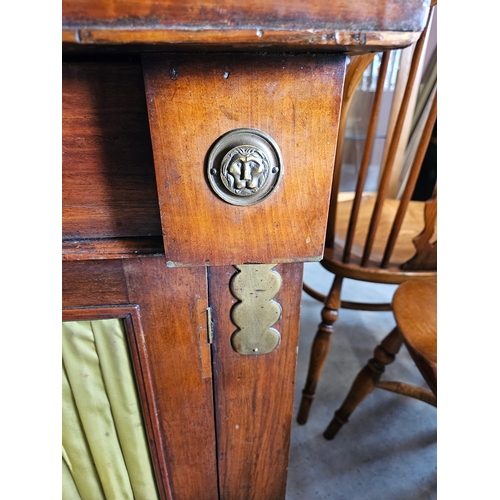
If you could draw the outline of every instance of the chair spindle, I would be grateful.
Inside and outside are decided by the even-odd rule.
[[[345,85],[343,92],[342,108],[339,125],[336,150],[333,181],[330,202],[327,231],[326,236],[326,246],[332,248],[334,244],[337,201],[340,188],[341,172],[343,150],[344,132],[348,115],[348,111],[358,84],[362,77],[365,70],[374,58],[375,54],[367,54],[359,56],[353,56],[346,70]]]
[[[350,255],[355,233],[363,191],[365,183],[374,140],[384,88],[384,84],[388,66],[390,54],[389,52],[385,52],[382,57],[378,78],[376,90],[374,95],[371,113],[362,157],[357,182],[346,239],[343,257],[343,262],[348,263],[350,259]]]
[[[424,128],[422,134],[416,154],[411,167],[409,175],[391,230],[386,246],[381,264],[381,268],[387,268],[391,256],[394,249],[397,238],[399,234],[408,205],[414,190],[429,143],[437,116],[437,91],[433,100],[431,109]]]
[[[426,26],[415,46],[414,51],[404,95],[401,104],[387,155],[386,162],[383,168],[376,199],[365,244],[361,265],[366,267],[370,256],[381,215],[382,210],[388,187],[393,166],[395,160],[399,142],[401,136],[406,115],[413,87],[415,82],[420,60],[422,54],[427,32],[428,26]]]

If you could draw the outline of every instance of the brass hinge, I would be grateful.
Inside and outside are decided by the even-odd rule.
[[[211,307],[207,307],[206,309],[207,315],[207,327],[208,339],[208,343],[211,344],[213,343],[213,322],[212,311]]]

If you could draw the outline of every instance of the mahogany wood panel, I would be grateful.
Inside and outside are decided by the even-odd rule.
[[[62,296],[64,308],[74,307],[129,304],[127,296],[127,287],[125,277],[123,273],[122,263],[118,260],[104,260],[91,263],[86,261],[74,262],[62,262]]]
[[[375,2],[368,0],[338,0],[332,5],[321,0],[276,0],[272,2],[265,0],[182,0],[63,0],[62,4],[63,22],[65,26],[72,25],[99,23],[109,26],[140,26],[146,28],[152,26],[174,26],[178,25],[207,27],[244,26],[256,24],[262,27],[285,28],[325,27],[333,25],[339,29],[363,29],[397,31],[421,31],[425,23],[424,13],[428,10],[429,2],[422,0],[407,0],[403,2],[396,0],[380,0]]]
[[[230,318],[231,306],[238,301],[230,293],[229,282],[236,270],[233,266],[209,268],[210,303],[213,310],[214,331],[213,348],[214,375],[220,496],[222,500],[284,499],[285,495],[293,405],[299,326],[299,320],[303,263],[278,265],[275,269],[281,276],[283,281],[281,289],[275,299],[282,307],[282,318],[273,326],[281,333],[281,343],[273,352],[262,355],[240,355],[232,349],[230,338],[236,328]]]
[[[68,260],[110,259],[125,258],[130,258],[147,255],[163,255],[163,242],[161,236],[156,237],[128,238],[88,239],[63,241],[62,252],[62,260]]]
[[[160,221],[141,64],[109,61],[100,62],[67,62],[62,65],[62,129],[63,239],[98,238],[118,238],[138,236],[161,236]]]
[[[344,55],[240,55],[228,54],[192,55],[144,54],[143,59],[149,113],[166,259],[173,265],[209,265],[213,266],[248,263],[274,263],[313,260],[322,258],[345,64]],[[216,196],[209,186],[205,173],[205,159],[212,145],[222,134],[241,127],[259,129],[269,134],[277,143],[283,156],[284,174],[276,191],[260,203],[245,207],[230,205]]]
[[[339,52],[351,55],[358,55],[392,49],[403,48],[417,41],[420,33],[412,32],[373,31],[321,29],[317,30],[309,29],[295,30],[283,29],[279,30],[254,28],[250,29],[162,29],[146,30],[139,27],[114,29],[90,28],[80,29],[64,29],[62,35],[64,51],[75,53],[95,51],[114,53],[120,52],[163,51],[181,51],[216,52],[226,51],[239,52],[243,51],[308,52]]]
[[[148,391],[148,401],[154,401],[159,422],[160,434],[154,445],[163,449],[166,466],[158,475],[168,487],[174,499],[188,499],[193,498],[211,500],[218,497],[214,419],[213,394],[210,361],[210,348],[207,338],[207,323],[205,310],[208,305],[206,272],[204,268],[168,269],[162,256],[137,259],[63,262],[63,308],[123,305],[138,305],[148,367],[151,378],[149,383],[144,384]]]

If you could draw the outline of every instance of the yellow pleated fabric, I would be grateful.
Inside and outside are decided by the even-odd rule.
[[[86,500],[150,500],[158,498],[146,437],[122,320],[112,319],[95,321],[63,322],[63,500],[81,499]]]

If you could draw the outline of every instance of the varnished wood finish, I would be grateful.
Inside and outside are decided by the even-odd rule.
[[[401,197],[397,213],[394,220],[381,263],[382,268],[388,267],[390,260],[395,249],[396,241],[398,239],[403,220],[406,215],[408,208],[422,165],[437,117],[437,93],[436,93],[421,137],[418,149],[411,168],[409,174],[403,193]],[[425,229],[417,240],[413,239],[413,243],[420,241],[427,236],[428,231],[432,231],[427,240],[428,243],[435,231],[435,225],[429,219],[430,213],[427,218],[424,217],[425,226],[430,226],[426,232]],[[436,259],[434,264],[437,265]]]
[[[430,280],[436,277],[436,245],[433,228],[429,230],[423,228],[430,225],[427,220],[431,216],[432,206],[425,209],[426,203],[411,200],[414,188],[437,115],[436,98],[430,112],[401,200],[387,198],[388,187],[395,161],[403,126],[409,107],[410,97],[417,82],[416,77],[427,32],[427,25],[415,47],[405,91],[399,110],[394,130],[389,140],[378,185],[374,193],[365,193],[364,189],[378,116],[389,54],[384,54],[380,68],[379,79],[373,101],[361,163],[357,175],[356,190],[351,200],[339,196],[342,167],[341,157],[337,156],[331,195],[325,253],[321,263],[323,267],[335,275],[334,285],[325,299],[321,322],[312,345],[311,360],[297,419],[303,425],[307,420],[317,384],[326,359],[334,322],[330,319],[338,316],[338,310],[342,305],[340,298],[341,290],[335,287],[335,281],[345,278],[378,283],[399,284],[409,279]],[[346,90],[355,87],[360,78],[360,70],[369,57],[364,56],[353,61],[355,68],[345,74],[354,81],[345,83]],[[386,310],[386,305],[373,304],[368,310]],[[341,132],[347,116],[340,118]],[[309,295],[322,298],[309,290]],[[358,303],[358,308],[362,309],[366,305]],[[344,115],[348,112],[348,108],[342,108]],[[350,308],[357,307],[351,302]],[[427,19],[432,19],[432,11]],[[424,242],[427,237],[433,240]],[[417,249],[418,259],[414,258]],[[425,220],[424,212],[429,216]]]
[[[349,109],[356,90],[365,70],[374,59],[375,54],[365,54],[361,56],[353,56],[350,61],[346,69],[344,89],[343,88],[342,111],[340,115],[334,171],[336,174],[333,178],[329,210],[325,247],[329,248],[333,246],[335,235],[337,197],[340,190],[340,182],[341,176],[337,174],[342,169],[344,139]]]
[[[103,51],[111,51],[110,47],[117,51],[139,52],[153,48],[171,52],[209,51],[214,52],[255,52],[268,51],[281,52],[292,51],[296,53],[313,51],[317,53],[325,52],[355,55],[365,54],[368,50],[374,52],[405,47],[418,39],[419,33],[409,32],[342,30],[332,28],[315,30],[307,29],[264,29],[257,27],[248,29],[228,28],[223,30],[211,28],[203,29],[191,29],[167,28],[147,30],[138,28],[130,28],[108,29],[89,27],[84,24],[84,28],[68,28],[62,31],[62,39],[65,50],[78,53],[92,50],[96,45],[100,45]]]
[[[325,431],[323,436],[327,439],[333,439],[343,425],[347,423],[349,417],[354,410],[373,390],[376,386],[387,365],[393,362],[402,345],[402,339],[397,329],[395,327],[374,351],[374,356],[368,363],[359,373],[354,381],[350,391],[340,408],[335,412],[334,417]]]
[[[139,2],[134,0],[62,0],[63,26],[84,24],[93,25],[99,24],[111,27],[137,26],[139,20],[144,28],[180,25],[203,28],[211,25],[220,29],[226,26],[237,26],[242,28],[249,24],[255,24],[263,28],[280,29],[298,26],[303,27],[313,25],[319,28],[334,24],[339,28],[352,29],[354,24],[358,30],[367,29],[382,31],[422,31],[425,24],[425,4],[419,0],[409,0],[403,4],[393,0],[382,0],[378,2],[371,2],[367,0],[352,2],[341,0],[333,8],[320,0],[312,0],[305,2],[298,0],[277,0],[271,4],[265,0],[253,0],[242,2],[234,0],[221,0],[216,3],[210,0],[186,0],[182,2],[175,0],[144,0]]]
[[[354,310],[377,311],[392,311],[391,303],[367,303],[347,301],[341,300],[341,308]],[[318,292],[304,283],[303,286],[303,291],[320,302],[324,302],[326,300],[327,296]]]
[[[300,308],[300,285],[302,281],[303,263],[278,265],[275,269],[281,276],[283,284],[275,300],[282,306],[282,318],[273,326],[281,333],[281,344],[273,351],[265,355],[245,356],[236,353],[231,346],[231,336],[236,329],[230,318],[230,308],[238,301],[229,292],[229,282],[236,270],[233,266],[210,268],[209,273],[210,302],[213,309],[214,331],[213,354],[219,476],[220,480],[220,498],[226,500],[261,500],[285,498],[286,480],[286,465],[288,461],[295,379]]]
[[[383,208],[376,237],[373,244],[370,261],[363,267],[361,260],[375,200],[374,195],[364,195],[359,207],[357,224],[348,263],[343,262],[345,244],[352,211],[352,201],[344,201],[337,203],[337,224],[335,244],[333,248],[326,248],[321,265],[334,274],[339,274],[351,279],[380,283],[397,284],[412,278],[435,279],[436,273],[436,259],[426,261],[424,254],[416,266],[406,266],[407,262],[412,259],[416,251],[415,240],[425,227],[425,220],[426,202],[411,201],[408,206],[402,222],[391,258],[391,265],[384,269],[380,267],[386,247],[387,240],[391,232],[400,204],[399,200],[386,199]],[[434,231],[434,226],[432,226],[430,235],[427,230],[424,237],[429,237],[431,242]]]
[[[63,240],[98,238],[112,238],[145,237],[161,235],[160,221],[151,145],[141,64],[137,62],[68,62],[62,64],[62,136]]]
[[[272,263],[317,260],[322,257],[335,149],[345,58],[338,55],[313,56],[295,55],[229,55],[193,56],[144,55],[145,77],[166,258],[170,265],[221,265],[251,263]],[[260,203],[245,207],[232,205],[220,199],[209,187],[205,177],[205,161],[211,147],[217,139],[228,131],[242,127],[259,129],[270,135],[277,143],[284,158],[283,176],[276,191]]]
[[[427,31],[427,25],[426,28],[415,45],[410,69],[404,95],[399,108],[398,117],[390,141],[380,178],[377,191],[377,196],[370,223],[370,227],[367,236],[362,261],[362,265],[366,265],[370,258],[374,240],[377,234],[378,225],[381,217],[383,207],[386,197],[391,174],[393,169],[397,151],[410,99],[415,83],[416,76],[419,66]]]
[[[393,310],[397,326],[375,349],[374,356],[359,373],[341,407],[336,411],[332,420],[324,433],[325,439],[333,439],[340,429],[346,423],[354,410],[376,387],[414,398],[437,407],[437,281],[425,281],[413,280],[405,282],[399,286],[394,295],[393,302]],[[414,385],[396,381],[384,381],[380,380],[386,366],[393,362],[403,342],[407,348],[412,358],[431,390]]]
[[[409,0],[403,3],[393,0],[381,0],[377,2],[362,0],[351,2],[344,0],[337,2],[334,7],[320,0],[312,0],[305,2],[298,0],[269,2],[265,0],[251,0],[240,2],[233,0],[223,0],[215,3],[211,0],[188,0],[181,2],[177,0],[144,1],[126,0],[64,0],[62,4],[63,14],[63,41],[72,44],[161,44],[178,48],[188,45],[192,48],[204,49],[216,47],[232,48],[288,50],[329,50],[365,52],[370,48],[377,51],[382,47],[399,47],[413,43],[425,24],[425,17],[429,6],[421,0]]]
[[[334,324],[338,318],[341,301],[340,297],[343,280],[343,276],[335,276],[335,278],[321,313],[322,319],[312,345],[308,370],[305,386],[302,392],[302,397],[297,418],[297,422],[302,425],[306,424],[315,393],[320,374],[326,361],[330,347]]]
[[[332,5],[319,0],[251,0],[240,2],[233,0],[63,0],[63,303],[67,316],[123,317],[134,339],[131,344],[143,409],[150,419],[148,434],[162,499],[284,499],[285,493],[299,327],[302,262],[322,256],[346,56],[405,46],[417,41],[430,8],[425,0],[341,0]],[[228,206],[208,190],[204,162],[209,148],[220,135],[237,127],[256,127],[272,135],[283,152],[285,174],[275,194],[261,204],[245,209]],[[235,269],[228,264],[277,263],[284,283],[276,299],[282,305],[282,319],[276,324],[282,343],[268,355],[241,356],[231,348],[230,338],[235,328],[229,317],[233,302],[228,282]],[[208,342],[207,306],[214,311],[213,353]]]
[[[437,281],[425,282],[408,281],[399,286],[393,298],[393,307],[395,319],[399,330],[403,337],[406,346],[411,356],[433,393],[437,395]]]
[[[356,189],[347,231],[342,260],[345,263],[349,263],[353,243],[356,231],[362,197],[370,160],[372,155],[372,150],[374,142],[378,119],[370,119],[366,135],[364,148],[356,184]],[[379,70],[377,86],[373,99],[372,108],[372,116],[378,118],[381,105],[386,76],[389,62],[390,52],[385,52],[382,57],[382,61]],[[334,198],[338,199],[338,193],[336,193]]]
[[[156,471],[160,490],[165,491],[163,498],[191,498],[211,500],[218,497],[215,436],[213,426],[214,413],[210,357],[205,309],[208,305],[206,273],[205,268],[167,269],[163,257],[151,258],[77,262],[64,262],[63,267],[63,308],[88,308],[87,319],[94,313],[97,319],[103,306],[138,306],[140,327],[138,348],[142,349],[140,357],[139,385],[142,404],[152,410],[159,429],[157,433],[149,436],[154,445],[163,455],[165,465]],[[150,373],[150,380],[144,377],[144,373]],[[121,317],[118,307],[116,317]]]
[[[437,215],[437,187],[432,197],[425,202],[424,215],[425,225],[423,231],[412,240],[416,250],[415,255],[400,267],[405,270],[420,269],[433,269],[437,267],[437,241],[434,237],[436,231]]]
[[[62,260],[68,260],[110,259],[125,258],[132,258],[140,256],[163,255],[163,241],[161,237],[142,237],[140,238],[112,238],[90,239],[76,239],[63,241],[62,250]]]
[[[127,286],[123,270],[121,261],[117,260],[102,260],[91,265],[87,262],[63,262],[62,267],[62,290],[63,308],[68,308],[110,305],[124,305],[129,303],[127,299]]]
[[[437,408],[437,398],[431,391],[421,387],[417,387],[413,385],[402,382],[390,381],[384,381],[380,380],[377,384],[377,388],[383,389],[392,392],[405,395],[412,398],[420,400],[429,404]]]

